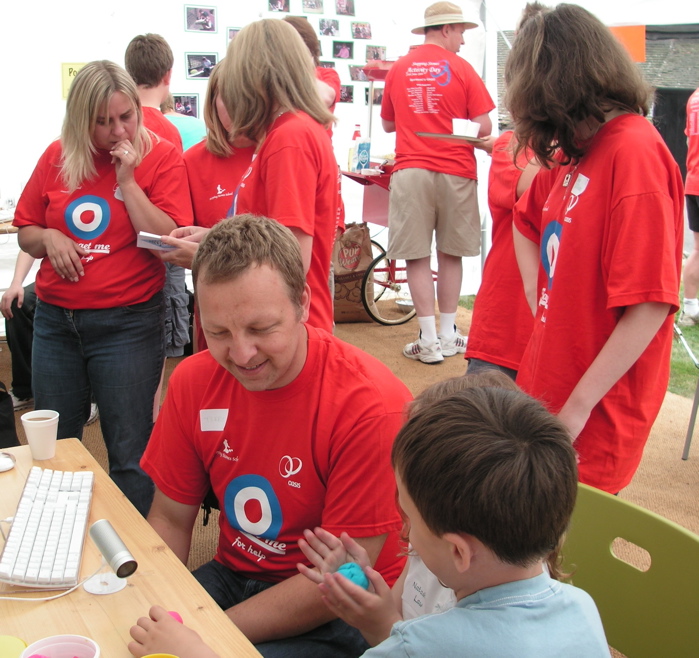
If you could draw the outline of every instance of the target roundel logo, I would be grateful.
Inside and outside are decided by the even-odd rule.
[[[71,202],[66,209],[65,214],[66,224],[71,233],[81,240],[92,240],[98,238],[108,227],[111,217],[110,205],[103,198],[92,195],[85,195]]]

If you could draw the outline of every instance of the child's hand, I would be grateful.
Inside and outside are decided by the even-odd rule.
[[[137,624],[130,629],[130,634],[134,641],[129,643],[128,648],[132,655],[138,658],[154,653],[161,653],[166,652],[184,658],[219,658],[216,654],[207,646],[196,632],[177,621],[163,608],[159,606],[153,606],[149,611],[149,617],[142,617],[138,619]]]
[[[344,621],[360,630],[367,642],[374,646],[389,637],[392,625],[402,619],[397,609],[391,590],[379,573],[370,567],[365,567],[364,571],[367,576],[374,591],[370,592],[353,583],[339,573],[324,573],[323,581],[319,586],[323,600],[330,610]]]
[[[300,563],[296,564],[299,571],[313,582],[319,584],[323,583],[323,574],[335,572],[343,564],[351,561],[356,563],[364,569],[371,566],[368,554],[364,548],[343,532],[339,538],[321,528],[317,528],[313,531],[304,530],[304,538],[299,539],[299,546],[306,557],[316,568],[312,569]]]

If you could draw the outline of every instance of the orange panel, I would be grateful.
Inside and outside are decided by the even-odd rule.
[[[609,29],[625,47],[635,62],[646,62],[645,25],[639,25],[637,26],[618,26],[610,27]]]

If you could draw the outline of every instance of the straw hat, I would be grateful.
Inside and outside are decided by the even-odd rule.
[[[424,24],[412,30],[413,34],[425,34],[425,27],[430,27],[451,24],[465,24],[467,29],[476,28],[478,24],[465,19],[461,8],[451,2],[441,1],[431,5],[425,10],[424,17]]]

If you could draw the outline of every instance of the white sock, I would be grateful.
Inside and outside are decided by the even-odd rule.
[[[693,310],[699,310],[699,300],[696,298],[687,299],[689,298],[683,298],[683,305],[685,310],[689,308]]]
[[[440,335],[447,339],[451,338],[455,332],[455,326],[456,312],[452,313],[440,313]]]
[[[422,342],[431,345],[437,342],[436,320],[434,315],[432,316],[417,317],[420,329]]]

